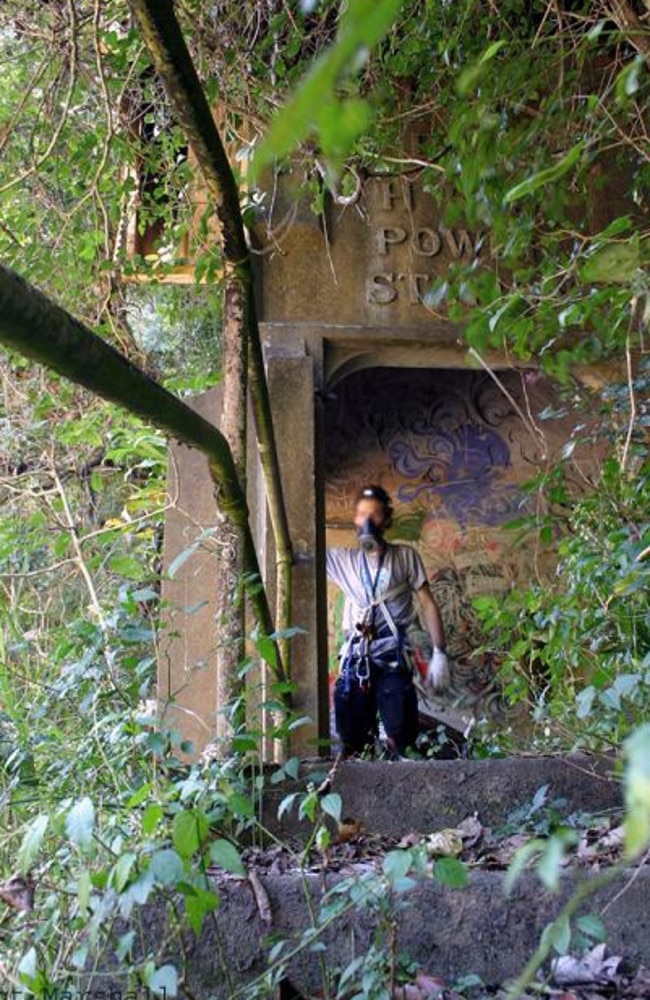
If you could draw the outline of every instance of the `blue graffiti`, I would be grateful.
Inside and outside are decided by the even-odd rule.
[[[394,469],[408,480],[397,490],[397,499],[408,504],[417,499],[435,501],[464,528],[472,521],[488,525],[496,525],[509,518],[518,503],[519,491],[516,486],[502,482],[503,470],[511,465],[509,447],[496,432],[484,426],[469,423],[450,431],[439,431],[419,438],[426,450],[421,454],[416,445],[404,440],[393,441],[388,450]]]

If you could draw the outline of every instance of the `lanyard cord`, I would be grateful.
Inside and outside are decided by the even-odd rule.
[[[375,601],[380,574],[383,566],[384,556],[383,551],[380,555],[374,579],[372,578],[365,551],[362,555],[362,564],[364,575],[364,588],[371,601]]]
[[[365,552],[362,552],[362,566],[364,578],[364,587],[367,597],[371,603],[371,616],[370,625],[374,624],[375,606],[375,600],[380,576],[384,560],[384,551],[380,554],[376,571],[373,579],[371,575],[370,570]]]

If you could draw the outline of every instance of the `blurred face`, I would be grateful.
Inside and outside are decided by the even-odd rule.
[[[354,524],[356,528],[361,528],[367,518],[371,519],[377,528],[383,528],[384,518],[384,508],[382,503],[379,499],[363,497],[357,504],[355,510]]]

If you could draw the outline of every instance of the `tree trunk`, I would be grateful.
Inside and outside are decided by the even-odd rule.
[[[235,268],[246,296],[241,337],[248,339],[248,368],[252,407],[260,460],[263,470],[277,554],[277,629],[281,632],[290,626],[292,553],[286,512],[282,490],[279,464],[253,292],[252,268],[240,209],[239,192],[205,94],[186,45],[174,11],[172,0],[128,0],[158,75],[162,81],[175,113],[194,152],[220,224],[224,261]],[[288,645],[283,643],[284,658],[288,657]],[[284,668],[288,673],[288,658]]]
[[[227,755],[234,730],[242,720],[241,712],[233,711],[243,690],[239,675],[245,652],[245,602],[241,591],[245,570],[243,556],[245,539],[241,528],[228,517],[222,516],[215,537],[220,554],[217,573],[217,628],[216,684],[219,713],[217,717],[217,735],[221,750]],[[222,369],[223,403],[221,429],[229,443],[240,485],[245,491],[246,475],[247,395],[247,337],[242,333],[245,329],[246,289],[235,269],[227,265],[225,278],[222,341]]]

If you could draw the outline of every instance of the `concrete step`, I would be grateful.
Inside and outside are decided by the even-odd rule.
[[[183,950],[169,931],[169,913],[161,904],[144,906],[140,914],[138,949],[142,955],[157,952],[161,941],[169,941],[162,959],[182,971],[186,994],[202,1000],[242,1000],[246,988],[256,983],[255,998],[336,996],[323,988],[323,979],[374,948],[389,949],[394,946],[429,973],[451,983],[471,974],[480,976],[485,986],[497,987],[519,975],[537,947],[543,930],[558,914],[580,881],[568,873],[558,894],[547,892],[533,874],[525,874],[507,896],[502,872],[473,870],[467,888],[455,890],[443,887],[431,878],[419,878],[409,890],[396,895],[369,866],[357,865],[336,874],[305,872],[259,874],[268,911],[262,913],[252,883],[227,877],[214,878],[213,887],[220,900],[214,919],[207,920],[198,938],[186,933]],[[650,867],[620,873],[615,882],[586,899],[576,914],[603,914],[609,954],[624,956],[630,962],[650,966]],[[358,896],[374,877],[376,887],[365,906],[346,907],[334,921],[320,910],[326,892],[348,880],[346,903],[350,898],[350,885]],[[131,995],[120,978],[120,963],[110,964],[107,953],[99,976],[85,978],[85,995],[122,996]],[[272,964],[270,948],[282,939],[289,962],[283,974],[298,992],[283,993],[261,989],[260,982]],[[310,928],[317,928],[306,941],[305,932]]]
[[[450,982],[471,974],[494,986],[518,975],[535,950],[544,927],[557,916],[575,888],[596,873],[570,865],[564,872],[558,894],[547,891],[533,872],[525,872],[509,895],[504,891],[505,871],[470,865],[468,886],[452,890],[427,874],[414,876],[410,885],[394,884],[383,870],[385,848],[363,848],[335,860],[314,850],[302,871],[293,861],[286,869],[274,864],[269,850],[250,862],[252,874],[247,880],[216,873],[210,877],[220,905],[198,937],[186,932],[183,948],[169,931],[169,913],[161,901],[145,905],[139,913],[138,949],[141,954],[155,953],[161,941],[169,942],[159,959],[182,969],[188,995],[207,1000],[232,1000],[243,995],[248,984],[257,983],[255,997],[301,996],[306,998],[336,995],[323,990],[323,974],[345,966],[353,959],[394,945],[431,974]],[[344,762],[336,770],[331,789],[341,795],[344,813],[365,824],[368,845],[415,831],[426,833],[455,825],[473,813],[494,831],[506,825],[515,810],[528,808],[542,787],[547,786],[544,802],[559,814],[617,812],[621,805],[621,788],[615,777],[615,762],[574,756],[475,761]],[[597,885],[575,915],[591,913],[603,915],[609,949],[633,962],[650,965],[650,866],[618,872],[610,886]],[[321,781],[332,762],[305,764],[300,779],[268,792],[265,803],[267,822],[283,839],[304,835],[313,827],[297,822],[297,808],[280,824],[276,809],[286,795]],[[285,974],[299,993],[281,993],[273,986],[263,990],[258,981],[269,971],[271,946],[281,939],[287,941],[283,954],[290,957]],[[103,961],[100,988],[124,992],[118,961]],[[332,898],[342,900],[341,912],[332,916]],[[89,996],[97,985],[88,979],[84,984]]]
[[[498,828],[504,825],[515,811],[531,804],[539,790],[546,786],[545,805],[554,807],[564,817],[576,812],[597,813],[622,807],[621,785],[616,775],[616,761],[582,755],[515,758],[481,760],[409,761],[388,762],[351,760],[340,763],[333,778],[332,791],[341,795],[343,805],[342,815],[360,821],[367,832],[398,837],[413,831],[425,833],[453,826],[475,813],[484,826]],[[277,815],[279,805],[288,794],[306,788],[310,781],[319,782],[332,764],[321,762],[303,768],[299,781],[270,787],[265,794],[264,821],[276,835],[304,835],[310,831],[310,824],[297,820],[297,804],[278,822]]]

